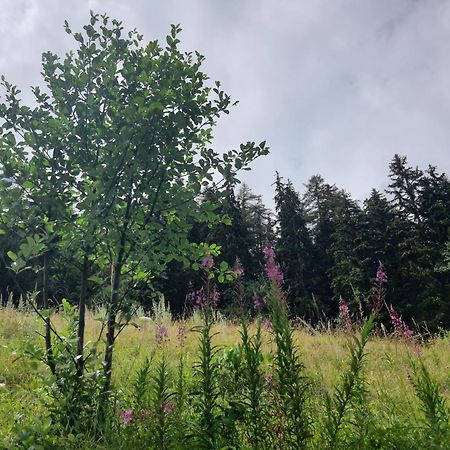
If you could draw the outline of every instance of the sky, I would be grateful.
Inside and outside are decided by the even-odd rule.
[[[362,200],[369,195],[372,188],[383,189],[388,185],[388,166],[395,153],[407,156],[410,165],[426,168],[430,163],[444,172],[450,173],[450,0],[101,0],[0,0],[0,74],[21,88],[24,102],[31,101],[30,86],[41,84],[41,54],[48,49],[61,55],[75,47],[75,41],[63,31],[64,19],[68,20],[74,32],[88,22],[90,10],[121,20],[126,29],[136,28],[147,40],[164,39],[172,23],[182,24],[182,48],[187,51],[197,50],[207,57],[203,68],[213,80],[221,80],[223,89],[240,103],[218,122],[213,147],[219,151],[237,148],[241,142],[265,140],[272,152],[252,164],[252,170],[240,177],[272,207],[275,169],[302,193],[306,181],[314,174],[321,174],[328,182],[346,190],[356,199]]]

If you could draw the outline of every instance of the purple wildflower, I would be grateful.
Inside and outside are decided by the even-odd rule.
[[[208,255],[205,255],[201,263],[202,267],[206,270],[208,270],[212,268],[214,264],[214,259],[211,254],[206,254]]]
[[[385,286],[388,280],[385,271],[383,264],[380,262],[376,273],[375,284],[375,296],[372,307],[372,314],[377,315],[380,311],[385,301]]]
[[[271,320],[265,319],[262,325],[265,330],[271,330],[272,328],[272,323],[269,321]]]
[[[201,290],[193,291],[187,294],[186,299],[189,303],[190,303],[195,307],[199,309],[204,309],[206,306],[206,300],[203,289],[199,289]]]
[[[269,281],[270,281],[278,285],[282,285],[284,278],[280,266],[276,263],[275,258],[275,254],[274,250],[270,247],[266,246],[263,250],[266,262],[265,270]]]
[[[217,305],[218,302],[220,298],[220,294],[215,287],[212,289],[211,296],[211,302],[213,306]]]
[[[187,331],[185,326],[181,325],[178,327],[177,334],[177,339],[182,343],[187,337]]]
[[[163,408],[166,415],[171,414],[175,408],[175,403],[173,402],[169,402],[165,403]]]
[[[131,423],[133,414],[133,410],[131,409],[126,409],[122,414],[122,420],[124,424],[128,425]]]
[[[395,333],[407,339],[412,338],[413,334],[412,330],[408,327],[401,317],[397,313],[391,305],[389,310],[391,322],[394,328]]]
[[[383,264],[380,261],[379,264],[376,275],[376,283],[381,286],[382,285],[387,284],[388,281]]]
[[[242,267],[240,266],[234,268],[234,275],[235,279],[238,279],[243,277],[244,275],[244,271]]]
[[[254,292],[253,297],[253,307],[255,311],[259,310],[261,307],[261,301],[259,297],[257,296],[256,292]]]
[[[344,327],[347,331],[351,329],[351,324],[350,311],[348,306],[345,302],[341,295],[339,301],[339,315]]]
[[[275,259],[275,253],[272,247],[268,246],[266,246],[263,250],[264,255],[265,259]]]
[[[156,328],[156,336],[155,334],[157,344],[161,344],[162,343],[167,339],[168,339],[168,328],[163,325],[161,325]]]

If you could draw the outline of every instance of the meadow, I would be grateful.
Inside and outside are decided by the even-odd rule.
[[[113,375],[116,405],[109,419],[108,430],[95,438],[88,432],[57,436],[46,437],[45,422],[47,404],[52,402],[41,379],[49,379],[48,368],[14,352],[32,342],[40,343],[43,327],[32,312],[7,307],[0,309],[0,429],[6,445],[13,445],[7,437],[22,432],[22,444],[16,436],[15,448],[295,448],[296,443],[288,438],[289,409],[283,407],[283,393],[274,396],[272,391],[283,390],[276,339],[276,330],[265,325],[259,326],[257,318],[248,323],[248,335],[253,337],[260,328],[260,360],[256,361],[253,370],[261,374],[261,385],[255,391],[262,404],[253,406],[259,408],[266,422],[257,424],[260,441],[254,442],[246,417],[246,408],[251,409],[251,399],[241,389],[251,389],[251,373],[246,372],[250,362],[243,349],[242,325],[236,320],[227,319],[217,314],[208,333],[212,338],[210,360],[205,361],[204,335],[201,331],[205,320],[198,311],[184,321],[173,321],[168,308],[158,307],[149,317],[140,312],[118,338]],[[361,357],[361,367],[352,369],[349,347],[356,348],[353,338],[361,333],[360,326],[354,324],[352,331],[341,327],[313,329],[300,324],[290,324],[300,373],[307,393],[302,400],[302,410],[307,412],[307,430],[302,438],[306,448],[449,448],[448,424],[429,415],[448,412],[444,404],[439,412],[439,401],[450,401],[450,334],[444,333],[422,340],[417,337],[414,346],[400,337],[388,336],[382,326],[372,331]],[[211,365],[211,421],[218,423],[205,424],[200,421],[202,396],[198,391],[198,382],[204,386],[205,380],[199,380],[198,363]],[[428,370],[431,389],[438,388],[440,396],[435,405],[428,404],[434,394],[417,388],[421,372],[416,372],[422,362]],[[87,314],[86,336],[88,341],[95,341],[101,331],[100,311]],[[214,442],[194,440],[198,425],[215,430]],[[331,441],[325,429],[331,425],[329,414],[341,416],[335,440]],[[64,330],[65,318],[57,313],[52,319],[58,330]],[[151,424],[158,418],[157,402],[162,406],[162,429]],[[158,386],[162,360],[167,378],[164,386]],[[179,361],[182,365],[183,394],[180,398]],[[153,438],[159,431],[163,447],[159,447]],[[348,386],[349,376],[354,373],[354,386]],[[340,412],[339,404],[343,401],[348,402]]]

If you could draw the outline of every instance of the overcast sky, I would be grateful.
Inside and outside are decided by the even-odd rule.
[[[271,149],[271,154],[254,163],[252,172],[245,173],[244,180],[272,206],[274,171],[278,170],[283,177],[291,179],[300,192],[310,176],[319,173],[329,182],[345,189],[358,199],[364,199],[373,187],[383,189],[387,183],[388,164],[395,153],[407,155],[411,164],[425,167],[430,163],[449,173],[450,164],[450,2],[445,0],[78,0],[0,0],[0,72],[22,89],[24,99],[30,98],[28,86],[40,84],[40,54],[49,49],[61,55],[74,47],[73,40],[62,31],[65,18],[75,31],[88,21],[90,9],[123,21],[126,28],[137,28],[147,40],[164,39],[172,23],[180,23],[183,29],[181,39],[184,50],[198,50],[206,56],[205,70],[212,79],[221,80],[224,89],[240,103],[217,125],[215,147],[218,151],[237,147],[241,142],[266,140]]]

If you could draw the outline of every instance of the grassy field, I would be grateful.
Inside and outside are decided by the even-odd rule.
[[[43,340],[36,331],[42,331],[42,327],[33,314],[4,307],[0,312],[0,433],[8,434],[19,417],[32,417],[42,409],[42,403],[37,392],[41,387],[40,377],[47,369],[43,366],[37,366],[25,358],[17,359],[13,350],[24,346],[26,342]],[[397,417],[403,417],[407,423],[421,423],[423,414],[411,380],[411,364],[418,359],[415,351],[403,341],[375,334],[370,340],[367,347],[367,357],[364,367],[371,408],[381,420],[386,420],[386,426]],[[188,367],[197,359],[198,335],[191,330],[199,323],[199,317],[194,317],[183,323],[187,330],[187,336],[184,346],[180,349],[177,333],[180,323],[171,321],[169,314],[160,314],[157,320],[144,317],[136,318],[137,327],[129,326],[120,336],[115,355],[113,376],[114,384],[126,392],[138,368],[142,366],[144,359],[164,350],[170,356],[169,361],[176,362],[181,351],[185,355]],[[310,332],[300,328],[295,330],[295,338],[307,376],[311,379],[314,396],[318,401],[338,383],[341,375],[348,365],[349,358],[348,345],[350,337],[344,331],[324,332]],[[421,359],[425,362],[434,380],[439,384],[446,399],[450,401],[450,335],[446,333],[420,344]],[[219,346],[219,356],[238,343],[240,338],[239,325],[223,319],[214,324],[214,343]],[[87,340],[96,340],[102,326],[93,313],[89,313],[87,323]],[[162,347],[155,342],[156,327],[163,324],[168,328],[168,339]],[[269,331],[263,330],[263,352],[268,354],[273,350],[274,344]],[[57,314],[53,320],[60,329],[63,325],[61,319]]]

